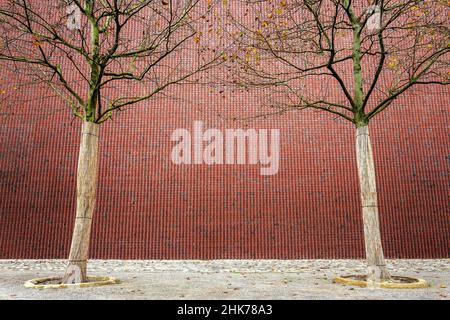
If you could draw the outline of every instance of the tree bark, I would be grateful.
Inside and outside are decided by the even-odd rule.
[[[80,283],[87,282],[87,262],[89,250],[92,220],[95,203],[98,169],[98,141],[99,125],[91,122],[84,122],[82,126],[82,131],[78,162],[77,181],[77,203],[75,224],[73,233],[68,266],[65,272],[62,282],[66,284]]]
[[[368,265],[368,270],[367,279],[369,283],[374,284],[379,283],[390,278],[390,276],[387,270],[381,240],[381,236],[378,209],[377,193],[375,175],[375,171],[373,155],[368,126],[357,127],[356,138],[356,143],[357,161],[360,185],[364,231],[366,257]]]

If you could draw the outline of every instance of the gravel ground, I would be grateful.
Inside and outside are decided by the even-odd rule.
[[[227,260],[201,261],[157,261],[91,260],[89,266],[89,275],[107,275],[119,278],[123,282],[118,285],[88,288],[54,289],[36,290],[23,287],[24,282],[32,278],[61,275],[66,264],[65,260],[0,260],[0,299],[178,299],[437,299],[450,300],[450,259],[441,260],[389,260],[389,268],[393,274],[425,278],[432,287],[425,289],[369,289],[332,284],[333,277],[338,275],[364,273],[364,262],[359,260]]]

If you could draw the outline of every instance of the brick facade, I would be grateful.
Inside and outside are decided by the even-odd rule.
[[[140,259],[304,258],[356,258],[364,256],[364,249],[354,145],[354,129],[351,125],[319,113],[295,112],[248,124],[257,128],[279,128],[281,132],[281,165],[278,175],[265,177],[260,175],[258,166],[197,165],[175,166],[170,159],[172,130],[179,128],[191,128],[195,120],[203,120],[208,127],[227,128],[243,127],[240,123],[217,116],[225,111],[231,114],[250,100],[246,94],[229,94],[224,100],[218,93],[193,93],[185,88],[194,102],[187,104],[180,100],[157,100],[121,113],[101,128],[99,189],[91,246],[91,258]],[[371,126],[377,172],[383,242],[387,256],[393,258],[432,258],[449,257],[450,239],[449,176],[449,93],[445,87],[420,88],[395,102],[391,109],[373,121]],[[59,101],[48,99],[44,109],[40,103],[19,104],[1,115],[0,135],[0,258],[64,258],[68,255],[75,210],[75,179],[80,126]]]

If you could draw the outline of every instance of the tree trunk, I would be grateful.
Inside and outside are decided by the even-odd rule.
[[[82,126],[82,133],[79,154],[77,177],[77,203],[75,224],[73,233],[68,265],[62,282],[67,284],[87,282],[87,262],[89,249],[92,219],[95,203],[98,169],[98,138],[99,128],[98,124],[88,122],[84,122]]]
[[[377,195],[374,161],[370,139],[368,126],[357,127],[356,138],[356,143],[357,161],[360,185],[364,230],[366,258],[368,265],[368,271],[367,278],[369,283],[375,284],[391,278],[387,270],[381,240],[380,225],[379,221]]]

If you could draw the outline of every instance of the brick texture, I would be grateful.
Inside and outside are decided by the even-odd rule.
[[[99,187],[90,254],[92,258],[138,259],[307,258],[358,258],[364,256],[364,249],[354,145],[354,129],[351,125],[322,114],[305,111],[291,113],[250,123],[251,128],[279,128],[281,132],[281,162],[279,175],[264,177],[259,174],[259,166],[202,165],[178,166],[171,162],[170,153],[174,143],[170,141],[172,130],[179,128],[192,128],[194,120],[203,120],[207,126],[221,129],[243,127],[242,123],[224,119],[220,114],[238,112],[247,104],[256,103],[246,94],[206,92],[178,87],[180,95],[190,95],[190,104],[180,100],[158,99],[123,112],[101,127]],[[449,257],[450,239],[449,177],[449,91],[441,86],[419,89],[400,99],[386,112],[371,123],[377,173],[383,241],[387,257],[395,258],[432,258]],[[0,132],[0,258],[64,258],[68,256],[75,211],[76,168],[80,125],[58,100],[48,99],[44,102],[20,104],[2,114]],[[31,95],[40,96],[37,88]]]

